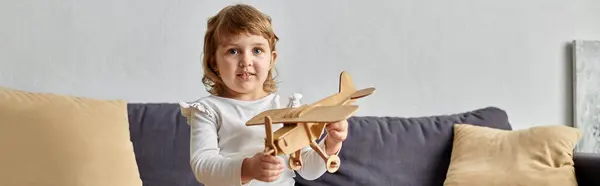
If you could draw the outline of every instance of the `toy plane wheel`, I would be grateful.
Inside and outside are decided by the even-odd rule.
[[[327,158],[326,167],[327,165],[327,170],[329,173],[333,173],[337,171],[339,169],[340,165],[340,158],[336,155],[332,155]]]
[[[299,170],[302,166],[302,165],[301,161],[293,160],[295,159],[291,158],[288,161],[289,165],[292,170]]]

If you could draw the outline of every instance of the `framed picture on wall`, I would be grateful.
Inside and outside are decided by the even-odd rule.
[[[576,149],[577,152],[600,153],[600,41],[586,40],[575,40],[572,45],[573,53],[573,111],[574,127],[580,129],[583,134],[583,136]]]

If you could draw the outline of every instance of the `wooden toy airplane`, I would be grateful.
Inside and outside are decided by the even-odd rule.
[[[283,154],[290,155],[289,162],[290,168],[297,171],[302,166],[301,155],[301,150],[308,145],[320,155],[326,163],[328,172],[332,173],[338,171],[340,164],[340,158],[336,155],[328,156],[323,149],[318,146],[316,140],[322,136],[326,124],[343,120],[348,118],[356,112],[359,106],[351,105],[356,100],[374,93],[375,88],[369,88],[356,90],[350,76],[347,72],[340,73],[339,92],[309,105],[304,105],[297,108],[288,108],[268,110],[259,114],[247,121],[246,126],[260,125],[264,125],[266,133],[265,146],[265,154],[278,155]],[[284,126],[273,133],[271,125],[274,123],[282,123]]]

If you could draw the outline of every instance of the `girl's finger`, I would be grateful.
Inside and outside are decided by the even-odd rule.
[[[340,128],[329,128],[328,131],[331,132],[341,132],[344,130]]]
[[[269,155],[261,157],[261,161],[266,163],[275,164],[281,164],[280,160],[275,156]]]
[[[331,128],[329,129],[338,128],[340,127],[340,124],[338,123],[332,123],[334,124],[330,124],[325,127],[327,128]]]
[[[271,182],[277,180],[282,172],[283,171],[269,171],[264,173],[259,180],[266,182]]]
[[[262,163],[261,166],[262,164],[262,169],[265,170],[279,170],[283,168],[284,167],[280,164],[266,163]]]
[[[333,132],[331,133],[332,137],[334,137],[335,139],[339,139],[341,140],[345,139],[345,137],[344,133],[340,132]]]
[[[333,132],[332,135],[335,139],[341,139],[342,137],[342,135],[338,132]]]

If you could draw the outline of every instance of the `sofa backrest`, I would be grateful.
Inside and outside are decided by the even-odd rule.
[[[339,170],[333,174],[326,174],[316,180],[308,181],[296,176],[297,185],[323,186],[330,185],[399,185],[422,186],[439,186],[443,185],[449,165],[451,155],[453,136],[453,124],[460,123],[467,123],[476,125],[508,130],[512,130],[507,115],[503,110],[493,107],[489,107],[468,112],[450,115],[429,116],[408,118],[394,117],[352,117],[348,120],[349,124],[349,133],[340,153],[341,165]]]
[[[185,118],[180,114],[180,110],[178,104],[164,103],[166,104],[156,103],[147,104],[141,103],[129,103],[128,107],[131,138],[134,148],[136,159],[140,173],[140,176],[145,186],[203,186],[197,182],[192,172],[189,161],[190,161],[189,148],[190,131]]]
[[[300,176],[296,176],[297,185],[422,185],[443,185],[449,163],[452,144],[452,125],[456,123],[466,123],[502,129],[511,130],[507,115],[503,110],[493,107],[489,107],[468,112],[450,115],[444,115],[408,118],[394,117],[350,117],[349,122],[349,135],[340,153],[341,165],[340,169],[334,174],[326,173],[317,180],[307,181]],[[180,114],[179,105],[171,103],[130,103],[128,107],[131,136],[141,177],[145,185],[196,186],[203,186],[196,181],[189,164],[189,128],[184,117]]]

